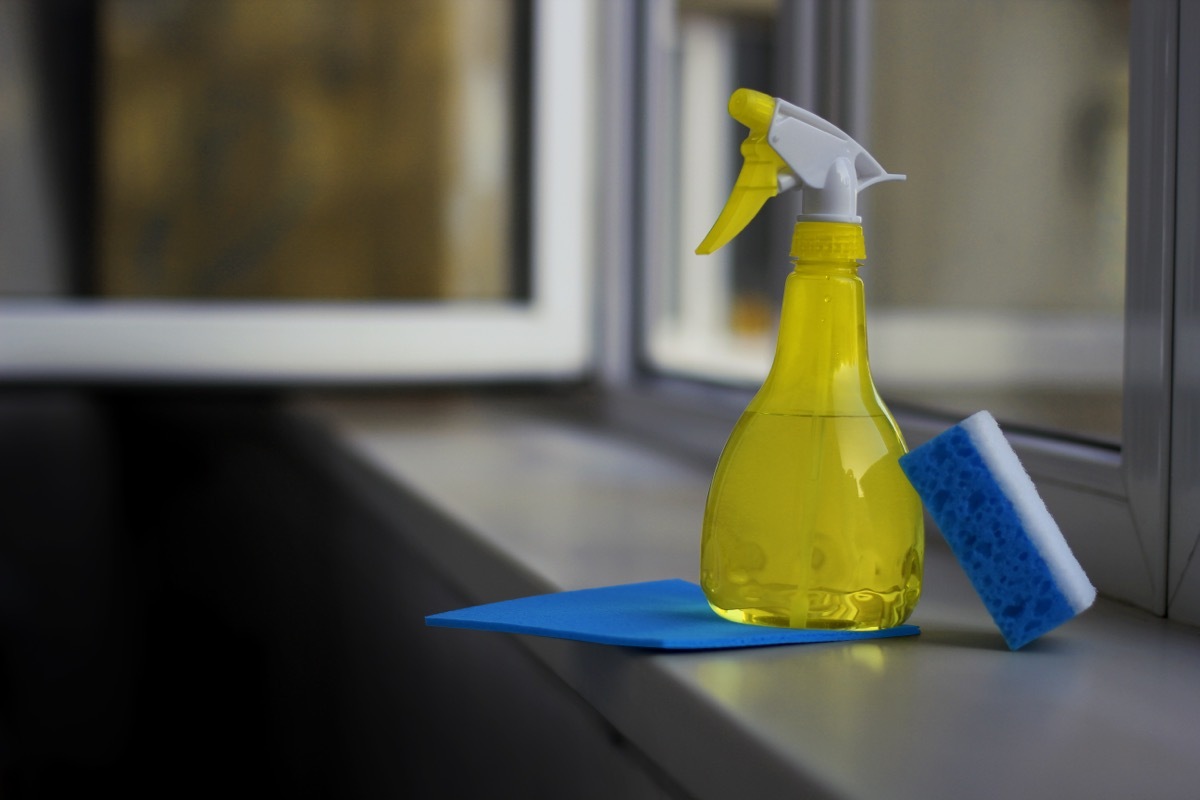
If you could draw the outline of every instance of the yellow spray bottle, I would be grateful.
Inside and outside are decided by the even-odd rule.
[[[906,447],[894,419],[877,393],[869,370],[863,285],[856,271],[866,254],[856,194],[873,183],[905,177],[887,173],[872,156],[840,129],[808,111],[761,93],[739,88],[730,99],[729,114],[750,129],[741,149],[745,161],[729,200],[697,253],[710,254],[734,238],[773,195],[796,188],[802,193],[802,210],[794,229],[791,253],[794,268],[786,283],[775,358],[767,378],[735,426],[718,462],[706,504],[701,545],[701,584],[711,606],[719,615],[740,622],[784,627],[865,630],[891,627],[906,621],[919,599],[922,576],[924,537],[921,501],[897,464]]]

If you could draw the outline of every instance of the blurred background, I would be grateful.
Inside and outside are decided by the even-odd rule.
[[[647,382],[753,391],[770,367],[797,197],[778,197],[732,245],[707,258],[692,254],[733,188],[744,131],[725,112],[729,93],[742,85],[785,98],[837,123],[907,182],[879,184],[861,197],[869,256],[864,267],[872,370],[889,405],[953,419],[986,407],[1009,428],[1117,451],[1122,447],[1131,9],[1127,0],[644,0],[0,0],[0,510],[0,618],[7,692],[0,700],[0,776],[6,796],[68,796],[100,786],[141,793],[208,794],[235,786],[295,796],[379,796],[383,789],[436,791],[463,770],[453,740],[485,766],[520,748],[579,771],[598,768],[561,742],[514,738],[500,745],[437,714],[438,703],[472,699],[496,727],[529,712],[522,695],[490,707],[506,690],[476,685],[437,695],[463,652],[414,662],[404,644],[420,624],[388,613],[417,603],[400,585],[429,579],[358,499],[336,493],[313,451],[279,427],[275,404],[303,385],[428,389],[451,383],[618,389]],[[453,586],[421,589],[421,602],[453,606]],[[377,349],[387,356],[360,369],[356,357]],[[413,730],[431,734],[406,751]]]
[[[956,414],[985,405],[1006,421],[1115,444],[1120,441],[1128,84],[1128,5],[1120,0],[1003,0],[978,5],[938,0],[813,4],[747,0],[683,0],[647,4],[651,24],[633,69],[644,96],[662,97],[640,120],[644,137],[602,170],[636,169],[651,188],[627,205],[646,209],[637,221],[637,284],[615,302],[637,309],[635,352],[655,371],[741,385],[755,385],[769,365],[796,197],[781,197],[727,250],[702,259],[691,254],[733,185],[742,130],[725,113],[724,100],[738,85],[758,88],[813,109],[849,131],[907,183],[882,185],[864,194],[870,346],[877,380],[889,398]],[[116,300],[485,303],[527,303],[532,291],[533,11],[520,0],[302,0],[116,0],[36,3],[4,0],[0,138],[0,297]],[[598,63],[591,84],[604,97],[606,74]]]
[[[363,300],[509,298],[523,291],[521,193],[527,161],[528,65],[528,7],[498,0],[353,0],[349,2],[116,0],[110,2],[37,4],[5,2],[5,146],[7,214],[19,215],[24,196],[83,208],[59,223],[94,246],[86,252],[58,254],[46,220],[20,244],[21,227],[7,225],[0,289],[7,295],[148,298]]]
[[[1012,423],[1114,443],[1120,439],[1128,115],[1128,5],[1114,0],[1007,0],[985,3],[920,0],[850,3],[815,36],[802,33],[816,22],[783,3],[699,0],[678,5],[675,33],[679,155],[673,170],[679,234],[665,265],[653,265],[656,303],[649,325],[649,352],[661,368],[752,382],[764,375],[770,359],[797,197],[775,198],[747,231],[712,257],[692,254],[724,203],[741,163],[737,147],[745,133],[716,100],[742,85],[761,89],[822,113],[861,142],[890,171],[907,175],[907,182],[880,184],[859,196],[869,250],[864,270],[873,373],[886,398],[962,416],[981,406]]]

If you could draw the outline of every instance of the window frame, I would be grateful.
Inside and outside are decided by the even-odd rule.
[[[1170,438],[1169,537],[1168,546],[1167,603],[1170,618],[1200,626],[1200,431],[1196,430],[1200,419],[1200,229],[1195,222],[1200,215],[1200,8],[1194,3],[1182,2],[1177,7],[1178,21],[1177,162],[1176,173],[1173,334],[1172,433]]]
[[[1195,185],[1176,199],[1176,172],[1187,167],[1195,174],[1197,128],[1194,100],[1183,127],[1176,121],[1183,91],[1196,95],[1196,68],[1181,85],[1180,47],[1194,65],[1196,48],[1181,31],[1180,0],[1153,0],[1130,5],[1130,144],[1123,380],[1123,437],[1120,449],[1006,427],[1006,434],[1095,585],[1107,595],[1160,615],[1200,620],[1200,567],[1195,567],[1200,530],[1180,535],[1185,500],[1182,485],[1200,486],[1200,455],[1195,447],[1172,450],[1172,423],[1200,416],[1198,368],[1191,362],[1200,349],[1195,323],[1184,341],[1173,306],[1188,303],[1191,324],[1199,317],[1196,232],[1181,225],[1179,249],[1190,260],[1176,267],[1176,220],[1196,217]],[[863,5],[814,0],[781,0],[777,30],[795,58],[780,65],[779,85],[793,87],[796,102],[815,106],[836,97],[845,118],[863,113],[864,85],[851,67],[856,46],[863,47]],[[640,40],[643,75],[640,98],[629,113],[645,125],[637,132],[644,157],[638,257],[644,296],[639,305],[641,331],[650,329],[645,316],[655,305],[647,267],[670,256],[650,232],[671,221],[663,171],[670,162],[668,132],[654,122],[670,75],[671,19],[677,9],[673,0],[655,0],[642,10]],[[640,340],[627,355],[641,381],[634,389],[643,399],[619,404],[613,414],[630,422],[665,400],[670,415],[683,406],[714,409],[711,416],[727,420],[749,400],[750,392],[681,378],[668,378],[654,370]],[[892,404],[910,446],[916,446],[957,421]],[[713,433],[698,437],[694,421],[673,438],[669,426],[657,426],[675,446],[694,453],[713,452]],[[815,79],[815,53],[826,59],[842,91]],[[1172,389],[1173,370],[1190,378],[1190,388]],[[1186,502],[1195,520],[1200,501],[1193,487]],[[1197,13],[1190,10],[1184,22],[1196,40]],[[1176,458],[1174,503],[1171,507],[1172,454]],[[1176,136],[1187,150],[1177,157]],[[647,434],[652,425],[632,422]],[[1168,539],[1168,521],[1176,523]]]
[[[532,69],[531,299],[524,302],[196,302],[63,299],[0,299],[0,380],[7,382],[56,381],[185,383],[198,382],[266,383],[477,382],[500,380],[575,380],[588,373],[591,357],[593,164],[595,0],[533,0]]]
[[[1167,541],[1171,436],[1174,246],[1179,44],[1179,1],[1158,0],[1148,3],[1131,4],[1130,73],[1130,152],[1128,201],[1123,434],[1120,471],[1133,534],[1143,556],[1151,604],[1137,604],[1159,614],[1166,614]],[[1132,562],[1113,559],[1112,569],[1130,574]]]

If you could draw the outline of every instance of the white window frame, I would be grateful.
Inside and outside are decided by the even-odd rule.
[[[0,380],[13,381],[230,382],[234,383],[477,381],[504,379],[575,379],[587,372],[591,356],[591,268],[593,212],[593,83],[596,0],[534,0],[532,119],[531,299],[520,302],[331,303],[203,302],[11,299],[0,301]]]
[[[1106,595],[1158,614],[1200,624],[1200,437],[1195,436],[1200,407],[1200,236],[1197,232],[1200,132],[1200,10],[1181,0],[1149,0],[1131,4],[1130,71],[1130,146],[1123,365],[1123,434],[1119,449],[1011,430],[1005,431],[1093,581]],[[854,86],[854,49],[861,46],[861,3],[832,4],[816,0],[781,0],[776,30],[795,63],[782,65],[782,82],[792,87],[798,102],[812,106],[827,88],[817,81],[813,54],[825,53],[851,82],[833,95],[851,116],[864,95]],[[644,200],[641,264],[654,264],[670,257],[664,238],[651,235],[654,228],[671,222],[660,195],[672,169],[666,132],[652,122],[673,65],[665,53],[672,45],[664,19],[676,14],[673,0],[653,0],[643,18],[647,90],[633,117],[648,121],[642,140],[650,174],[657,171]],[[912,447],[957,421],[901,411],[896,414]],[[644,343],[631,357],[661,375]],[[658,306],[655,284],[646,280],[643,312]],[[650,330],[651,319],[641,320],[642,331]]]

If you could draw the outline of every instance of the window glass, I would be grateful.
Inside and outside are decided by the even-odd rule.
[[[868,242],[876,257],[864,268],[874,314],[871,345],[877,381],[885,394],[960,414],[985,407],[1013,422],[1112,439],[1119,439],[1125,261],[1125,214],[1128,137],[1128,7],[1113,0],[1007,0],[997,3],[956,3],[935,0],[872,3],[867,106],[861,134],[888,168],[909,174],[906,184],[880,185],[869,198]]]
[[[517,3],[488,0],[311,0],[301,3],[290,0],[109,0],[100,6],[98,39],[96,259],[85,294],[114,299],[503,300],[523,298],[528,286],[521,201],[528,165],[519,131],[526,122],[523,34]]]
[[[648,121],[657,127],[665,154],[651,169],[674,190],[658,194],[660,203],[672,207],[669,214],[659,209],[661,224],[649,232],[657,241],[648,278],[649,310],[647,348],[650,361],[661,370],[720,380],[756,380],[766,373],[782,277],[786,275],[786,255],[767,253],[773,217],[766,208],[737,239],[710,256],[696,256],[694,251],[721,210],[741,166],[738,148],[745,131],[727,116],[725,100],[740,85],[759,87],[772,82],[774,55],[771,31],[776,21],[776,4],[752,0],[711,0],[679,3],[677,17],[663,23],[673,29],[658,39],[669,52],[663,60],[672,67],[659,78],[675,85],[663,94],[679,98],[673,112]]]
[[[744,130],[725,115],[725,99],[740,84],[782,95],[829,118],[867,146],[889,171],[907,174],[908,181],[873,186],[859,198],[867,229],[866,286],[872,368],[881,391],[894,404],[912,404],[962,416],[985,407],[1004,422],[1114,443],[1120,439],[1128,86],[1128,5],[1114,0],[1010,0],[981,4],[929,0],[858,3],[831,23],[817,15],[789,17],[791,42],[816,41],[820,56],[810,60],[802,82],[780,71],[785,56],[769,37],[747,37],[747,25],[763,19],[768,29],[786,21],[770,3],[681,4],[674,43],[681,108],[675,129],[680,165],[672,174],[680,209],[673,256],[657,270],[648,349],[651,360],[662,369],[755,385],[769,367],[795,200],[778,197],[732,245],[710,257],[691,254],[733,187]]]
[[[0,130],[0,377],[6,380],[213,381],[237,383],[576,380],[587,371],[591,354],[591,300],[597,9],[594,0],[255,0],[108,0],[92,3],[0,3],[0,67]]]

